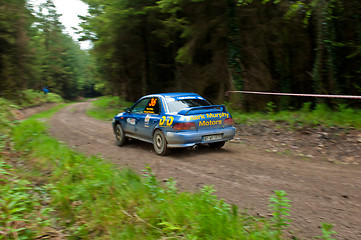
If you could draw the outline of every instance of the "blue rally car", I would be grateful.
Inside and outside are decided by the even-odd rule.
[[[226,141],[233,139],[235,132],[232,118],[224,105],[212,105],[202,97],[194,93],[166,93],[160,94],[147,95],[141,98],[130,108],[125,109],[125,112],[120,113],[115,116],[112,123],[117,145],[121,146],[124,145],[128,138],[132,138],[148,142],[153,144],[155,152],[160,155],[166,155],[170,148],[196,147],[200,144],[207,144],[212,148],[219,148],[223,147]]]

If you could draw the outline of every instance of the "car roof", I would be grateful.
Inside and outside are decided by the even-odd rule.
[[[153,94],[145,96],[145,97],[152,96],[157,96],[170,97],[174,97],[191,96],[199,96],[199,95],[195,93],[185,92],[176,92],[172,93],[165,93]]]

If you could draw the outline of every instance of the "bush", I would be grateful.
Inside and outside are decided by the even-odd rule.
[[[49,102],[54,103],[59,103],[63,102],[63,100],[61,96],[55,93],[51,93],[45,94],[41,91],[33,90],[34,89],[30,89],[23,91],[20,98],[16,100],[21,107],[31,107],[39,105],[45,103]]]

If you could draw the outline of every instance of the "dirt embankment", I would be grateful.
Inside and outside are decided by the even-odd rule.
[[[100,154],[120,167],[128,166],[139,172],[146,166],[150,166],[160,179],[166,179],[171,177],[175,179],[179,188],[186,191],[194,191],[205,185],[214,185],[218,196],[225,199],[229,203],[236,204],[242,209],[247,209],[248,213],[255,215],[269,216],[270,212],[268,206],[268,199],[274,190],[284,190],[289,194],[289,198],[292,202],[291,215],[292,223],[290,229],[296,237],[303,239],[310,239],[321,234],[319,227],[321,222],[326,222],[334,224],[334,230],[338,232],[336,239],[361,239],[361,181],[360,150],[361,146],[357,138],[358,132],[345,133],[345,141],[339,146],[333,135],[325,130],[308,133],[296,133],[278,129],[266,124],[259,127],[249,128],[240,127],[235,140],[229,143],[221,150],[213,150],[203,146],[197,151],[192,151],[181,149],[173,151],[169,156],[161,157],[156,155],[151,144],[134,141],[120,148],[116,146],[110,122],[99,121],[86,116],[85,111],[89,105],[87,101],[65,107],[51,119],[51,134],[76,149],[90,155]]]
[[[40,112],[45,111],[57,105],[57,103],[46,103],[38,106],[23,108],[25,109],[20,109],[12,110],[14,115],[15,116],[17,120],[22,120],[27,118],[31,116]]]
[[[277,123],[269,121],[265,121],[249,126],[243,125],[237,127],[237,135],[233,141],[237,143],[244,143],[269,152],[297,156],[307,159],[320,160],[327,161],[339,164],[357,165],[361,164],[361,131],[353,128],[332,127],[326,128],[322,126],[308,127],[299,126],[295,128],[286,123]]]

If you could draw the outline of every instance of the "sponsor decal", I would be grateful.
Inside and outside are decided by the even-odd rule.
[[[213,118],[229,118],[229,113],[225,113],[223,112],[221,113],[212,113],[202,114],[191,116],[189,116],[187,120],[190,121],[195,120],[199,120]]]
[[[204,98],[197,96],[187,96],[183,97],[177,97],[174,99],[178,100],[182,100],[193,99],[197,99],[204,100]]]
[[[144,121],[145,127],[149,127],[149,125],[150,117],[152,116],[148,115],[144,118],[146,119]]]
[[[177,97],[178,100],[193,99],[196,99],[198,97],[193,96],[189,96],[187,97]]]
[[[218,125],[222,124],[222,120],[218,120],[214,121],[210,120],[208,121],[200,121],[199,124],[200,128],[202,126],[207,126]]]
[[[145,113],[154,114],[155,113],[153,108],[145,108],[147,109],[143,112]]]
[[[136,123],[136,119],[132,118],[127,118],[127,123],[131,125],[135,125]]]
[[[174,133],[172,132],[167,132],[167,136],[169,137],[173,137],[174,135]]]

